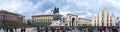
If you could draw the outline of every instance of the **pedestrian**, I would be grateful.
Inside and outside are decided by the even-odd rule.
[[[64,32],[64,30],[60,30],[60,32]]]
[[[114,32],[118,32],[118,29],[116,28],[114,28]]]
[[[103,32],[107,32],[107,31],[104,27],[102,31]]]
[[[13,29],[11,27],[10,32],[13,32]]]
[[[88,30],[88,32],[93,32],[93,28],[91,27],[89,27]]]
[[[85,29],[84,27],[83,32],[86,32],[86,28]]]
[[[25,30],[27,29],[23,28],[23,32],[27,31]]]
[[[79,26],[79,31],[82,32],[82,28],[80,27]]]
[[[112,27],[112,32],[118,32],[116,28],[115,30],[115,27]]]
[[[40,32],[40,28],[38,26],[37,28],[37,32]]]
[[[14,26],[15,32],[17,31],[17,30],[16,26],[15,28]]]
[[[6,31],[7,32],[10,30],[7,28]]]
[[[99,30],[99,32],[102,32],[102,27],[100,27]]]
[[[7,27],[3,27],[4,32],[8,32],[8,28]]]
[[[93,32],[93,30],[89,28],[88,31],[89,32]]]
[[[112,28],[110,26],[108,29],[109,32],[112,32]]]
[[[23,32],[23,28],[22,27],[21,32]]]
[[[0,26],[0,31],[2,29]]]
[[[24,27],[23,29],[22,27],[21,32],[25,32]]]

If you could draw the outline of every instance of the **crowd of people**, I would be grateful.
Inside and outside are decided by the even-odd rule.
[[[120,32],[119,29],[120,31],[120,28],[118,27],[91,27],[93,26],[89,27],[85,27],[81,26],[82,27],[37,27],[36,30],[38,32],[42,32],[44,30],[46,32],[50,31],[55,32],[55,30],[61,30],[58,32],[64,32],[74,30],[78,30],[79,32]],[[4,28],[0,28],[4,30],[4,32],[17,32],[17,30],[15,30],[19,28],[8,28],[4,27],[6,28],[2,27]],[[20,28],[21,32],[25,32],[26,30],[26,28],[21,28],[21,30]]]
[[[79,30],[81,32],[119,32],[119,27],[71,27],[69,27],[73,29],[71,29],[63,27],[60,27],[59,31],[60,29],[60,31],[65,32],[68,30],[69,31],[74,29],[77,28],[77,30]],[[43,30],[39,29],[39,28],[38,26],[37,28],[37,32],[41,32]],[[59,29],[53,29],[49,27],[50,28],[52,32],[54,32],[54,30],[58,30]],[[47,32],[48,30],[48,28],[46,28],[45,31]],[[61,29],[64,28],[66,29]]]
[[[3,29],[4,32],[17,32],[17,28],[15,26],[14,28],[12,27],[13,28],[4,27],[0,29]],[[21,28],[21,32],[25,32],[27,30],[25,28]]]
[[[120,32],[118,31],[119,27],[89,27],[88,30],[88,32]]]

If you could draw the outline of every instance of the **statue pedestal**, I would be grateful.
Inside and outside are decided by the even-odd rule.
[[[55,21],[54,20],[50,26],[66,26],[59,20]]]

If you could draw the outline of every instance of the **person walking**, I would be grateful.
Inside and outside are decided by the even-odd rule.
[[[23,32],[26,32],[26,30],[27,29],[23,28]]]
[[[17,28],[15,26],[14,28],[15,32],[17,32]]]
[[[8,32],[8,27],[3,27],[4,32]]]
[[[113,31],[118,32],[118,29],[117,28],[113,28],[116,30]]]
[[[101,31],[104,32],[108,32],[105,28]]]
[[[26,30],[27,29],[23,28],[22,27],[21,32],[25,32]]]
[[[21,32],[23,32],[23,28],[22,27]]]
[[[6,32],[9,32],[9,28],[6,28]]]
[[[93,28],[91,27],[89,27],[88,30],[88,32],[93,32]]]
[[[13,29],[11,27],[10,32],[13,32]]]
[[[112,32],[118,32],[118,29],[114,27],[112,28]]]
[[[90,28],[89,27],[88,32],[92,32],[94,31]]]
[[[38,26],[37,28],[37,32],[40,32],[40,28]]]
[[[83,32],[86,32],[86,28],[83,28]]]
[[[23,28],[22,27],[21,32],[26,32],[26,30],[27,29]]]

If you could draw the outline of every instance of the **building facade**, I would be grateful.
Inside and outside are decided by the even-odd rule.
[[[100,10],[97,14],[93,15],[92,21],[92,25],[95,26],[115,26],[115,21],[114,14],[110,15],[108,11],[106,10],[108,9],[102,8],[104,9],[100,9]]]
[[[54,16],[57,16],[59,18],[63,16],[61,15],[57,15],[51,14],[47,14],[45,15],[36,15],[32,16],[32,19],[34,23],[52,23],[53,20],[54,22]]]
[[[32,21],[33,23],[43,23],[44,25],[48,25],[47,23],[50,23],[49,26],[91,26],[92,24],[91,23],[92,21],[84,18],[79,18],[78,15],[72,14],[72,13],[68,13],[66,17],[63,17],[63,15],[47,14],[47,15],[34,15],[34,16],[32,16],[32,19],[33,21]],[[58,20],[59,18],[61,18],[61,20]],[[56,20],[56,18],[58,18],[58,19]],[[57,16],[57,17],[56,17]],[[36,24],[35,25],[36,25]],[[38,24],[37,24],[38,25]]]
[[[3,10],[0,10],[0,22],[1,24],[6,23],[22,23],[24,19],[24,16],[14,13]]]
[[[63,20],[61,24],[65,24],[62,26],[91,26],[92,25],[92,21],[84,18],[79,18],[78,15],[70,13],[68,13],[66,17],[63,17]]]
[[[78,20],[77,25],[80,26],[92,26],[92,20],[87,19],[83,18],[78,18]]]

